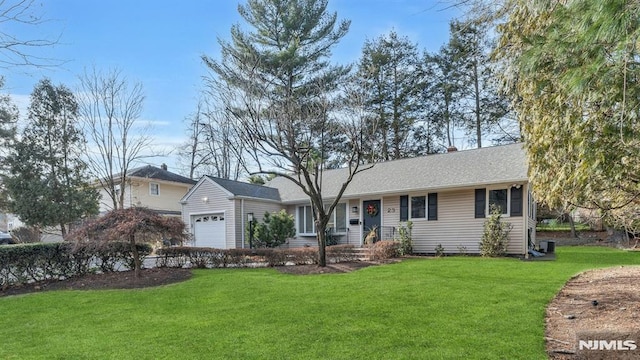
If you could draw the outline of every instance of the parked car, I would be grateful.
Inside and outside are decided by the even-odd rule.
[[[12,237],[11,234],[5,232],[1,232],[0,230],[0,245],[16,244]]]

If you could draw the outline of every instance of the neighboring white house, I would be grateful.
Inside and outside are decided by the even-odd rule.
[[[116,184],[116,189],[122,189],[124,186],[125,196],[125,208],[136,206],[147,207],[161,214],[179,216],[181,215],[181,207],[180,200],[196,182],[196,181],[169,171],[164,163],[161,167],[157,167],[149,165],[129,170],[126,184]],[[103,188],[98,184],[100,195],[100,213],[104,213],[113,209],[113,204],[111,199]]]
[[[452,152],[378,163],[371,169],[356,175],[343,195],[330,224],[332,235],[339,237],[339,243],[359,246],[370,229],[376,227],[380,239],[392,239],[397,233],[397,229],[409,221],[413,223],[412,234],[414,253],[433,253],[440,244],[446,253],[478,253],[484,224],[491,204],[499,205],[503,211],[503,219],[513,225],[509,237],[508,253],[523,255],[527,253],[528,241],[535,242],[535,204],[530,194],[525,154],[520,143],[479,149]],[[196,245],[220,248],[233,248],[248,247],[245,231],[248,213],[260,221],[265,211],[273,212],[284,209],[295,217],[297,236],[288,242],[288,247],[317,246],[311,202],[301,189],[286,178],[278,177],[263,186],[249,184],[205,176],[182,199],[182,217],[194,236]],[[323,172],[323,195],[327,201],[332,201],[346,175],[346,169],[337,169]]]

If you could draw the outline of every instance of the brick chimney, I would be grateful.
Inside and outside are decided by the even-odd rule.
[[[167,171],[168,169],[167,165],[164,163],[163,162],[161,166],[160,166],[162,170],[163,170]]]
[[[458,151],[457,147],[453,146],[449,146],[447,149],[447,152],[450,153]]]

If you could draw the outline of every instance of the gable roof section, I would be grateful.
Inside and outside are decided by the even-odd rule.
[[[207,175],[208,178],[216,183],[234,196],[239,197],[244,197],[269,200],[280,201],[279,190],[275,188],[231,180],[213,177]]]
[[[367,195],[381,195],[391,193],[419,191],[437,191],[512,182],[517,183],[528,181],[526,159],[522,143],[439,154],[377,163],[370,169],[356,175],[345,191],[343,197],[359,197]],[[308,196],[298,187],[285,178],[277,177],[265,185],[279,189],[282,202],[289,203],[308,201]],[[323,195],[328,199],[336,196],[341,185],[347,175],[347,169],[337,169],[323,172]]]
[[[197,181],[188,178],[161,168],[156,167],[151,165],[141,167],[130,170],[128,176],[132,177],[145,178],[166,181],[171,182],[182,183],[192,185],[196,184]]]

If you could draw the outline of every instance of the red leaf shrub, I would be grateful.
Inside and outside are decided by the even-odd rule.
[[[145,242],[156,240],[158,235],[169,239],[174,239],[180,241],[186,240],[185,224],[181,219],[174,217],[163,216],[150,209],[142,207],[132,207],[132,208],[112,210],[105,215],[90,221],[67,236],[67,240],[72,240],[81,241],[86,240],[109,241],[130,241],[131,237],[135,235],[136,239]]]

